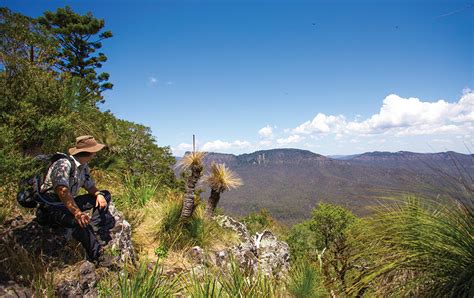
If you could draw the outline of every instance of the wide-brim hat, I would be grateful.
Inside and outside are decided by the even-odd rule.
[[[97,143],[93,136],[87,135],[83,135],[85,136],[80,136],[76,138],[76,146],[72,147],[68,150],[71,155],[74,155],[81,152],[88,152],[92,153],[97,152],[104,148],[106,146],[103,144]]]

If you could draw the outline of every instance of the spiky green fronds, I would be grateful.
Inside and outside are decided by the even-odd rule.
[[[206,153],[204,152],[197,151],[195,152],[190,152],[185,155],[177,164],[176,167],[182,169],[182,170],[186,170],[192,167],[193,166],[202,166],[204,157],[205,157]]]
[[[373,262],[359,278],[352,290],[357,290],[374,284],[378,293],[400,295],[462,297],[471,296],[474,290],[474,268],[471,263],[474,258],[474,212],[472,205],[454,201],[449,204],[444,204],[411,198],[404,202],[387,207],[370,220],[371,231],[367,236],[364,247]]]
[[[205,181],[210,187],[218,192],[222,192],[226,190],[233,189],[243,185],[242,181],[238,175],[223,164],[215,163],[213,162],[211,165],[210,174],[206,176]]]

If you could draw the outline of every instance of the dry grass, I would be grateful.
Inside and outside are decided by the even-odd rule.
[[[238,175],[223,164],[212,162],[210,170],[210,174],[205,177],[206,183],[213,189],[220,192],[236,188],[244,184]]]

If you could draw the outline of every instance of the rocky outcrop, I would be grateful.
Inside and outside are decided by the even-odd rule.
[[[241,237],[242,241],[239,245],[223,250],[214,252],[206,252],[201,248],[197,246],[190,249],[188,253],[189,258],[196,264],[199,269],[203,266],[213,265],[222,268],[227,268],[231,259],[234,259],[243,270],[254,272],[259,272],[266,275],[278,278],[284,278],[289,270],[289,262],[290,256],[288,244],[278,240],[276,236],[270,231],[265,231],[249,237],[246,227],[241,223],[227,216],[220,216],[215,219],[223,227],[228,228],[233,230]]]
[[[112,239],[107,246],[114,252],[117,252],[119,257],[119,262],[123,265],[127,260],[134,262],[136,261],[136,257],[133,246],[131,238],[132,232],[131,225],[124,218],[123,214],[115,208],[112,202],[109,207],[109,211],[115,220],[115,225],[110,231]]]
[[[98,282],[98,275],[94,264],[87,261],[85,261],[80,264],[78,264],[67,269],[66,272],[63,272],[60,280],[57,284],[55,288],[56,295],[60,297],[97,297],[98,295],[97,291],[95,287]]]
[[[232,217],[224,215],[220,215],[215,217],[216,222],[222,227],[225,228],[231,229],[235,232],[236,232],[242,241],[246,241],[250,239],[250,236],[248,231],[245,225],[233,219]]]
[[[47,271],[56,272],[54,278],[54,285],[55,294],[62,297],[89,296],[96,296],[95,287],[98,280],[97,270],[106,271],[111,268],[98,268],[93,264],[84,260],[85,254],[80,244],[72,238],[72,230],[56,226],[42,226],[33,218],[17,217],[5,223],[0,229],[0,254],[3,260],[0,264],[0,296],[6,295],[16,289],[21,289],[21,284],[25,284],[34,279],[36,274]],[[120,268],[128,261],[134,262],[136,257],[131,239],[131,227],[120,212],[111,203],[110,208],[110,215],[114,218],[110,232],[111,240],[104,248],[105,252],[112,255],[114,269]]]

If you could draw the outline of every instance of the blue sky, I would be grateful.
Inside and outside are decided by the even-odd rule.
[[[474,93],[469,89],[474,87],[474,1],[165,1],[2,1],[11,10],[31,16],[39,16],[45,11],[68,5],[81,14],[90,11],[96,16],[105,19],[107,30],[113,31],[114,37],[104,42],[102,50],[109,58],[102,70],[109,72],[114,89],[105,93],[106,101],[102,109],[109,109],[119,117],[151,127],[159,145],[169,145],[177,156],[190,149],[193,133],[197,136],[199,150],[238,153],[279,147],[307,149],[320,154],[350,154],[376,150],[429,152],[451,150],[461,152],[474,151]]]

